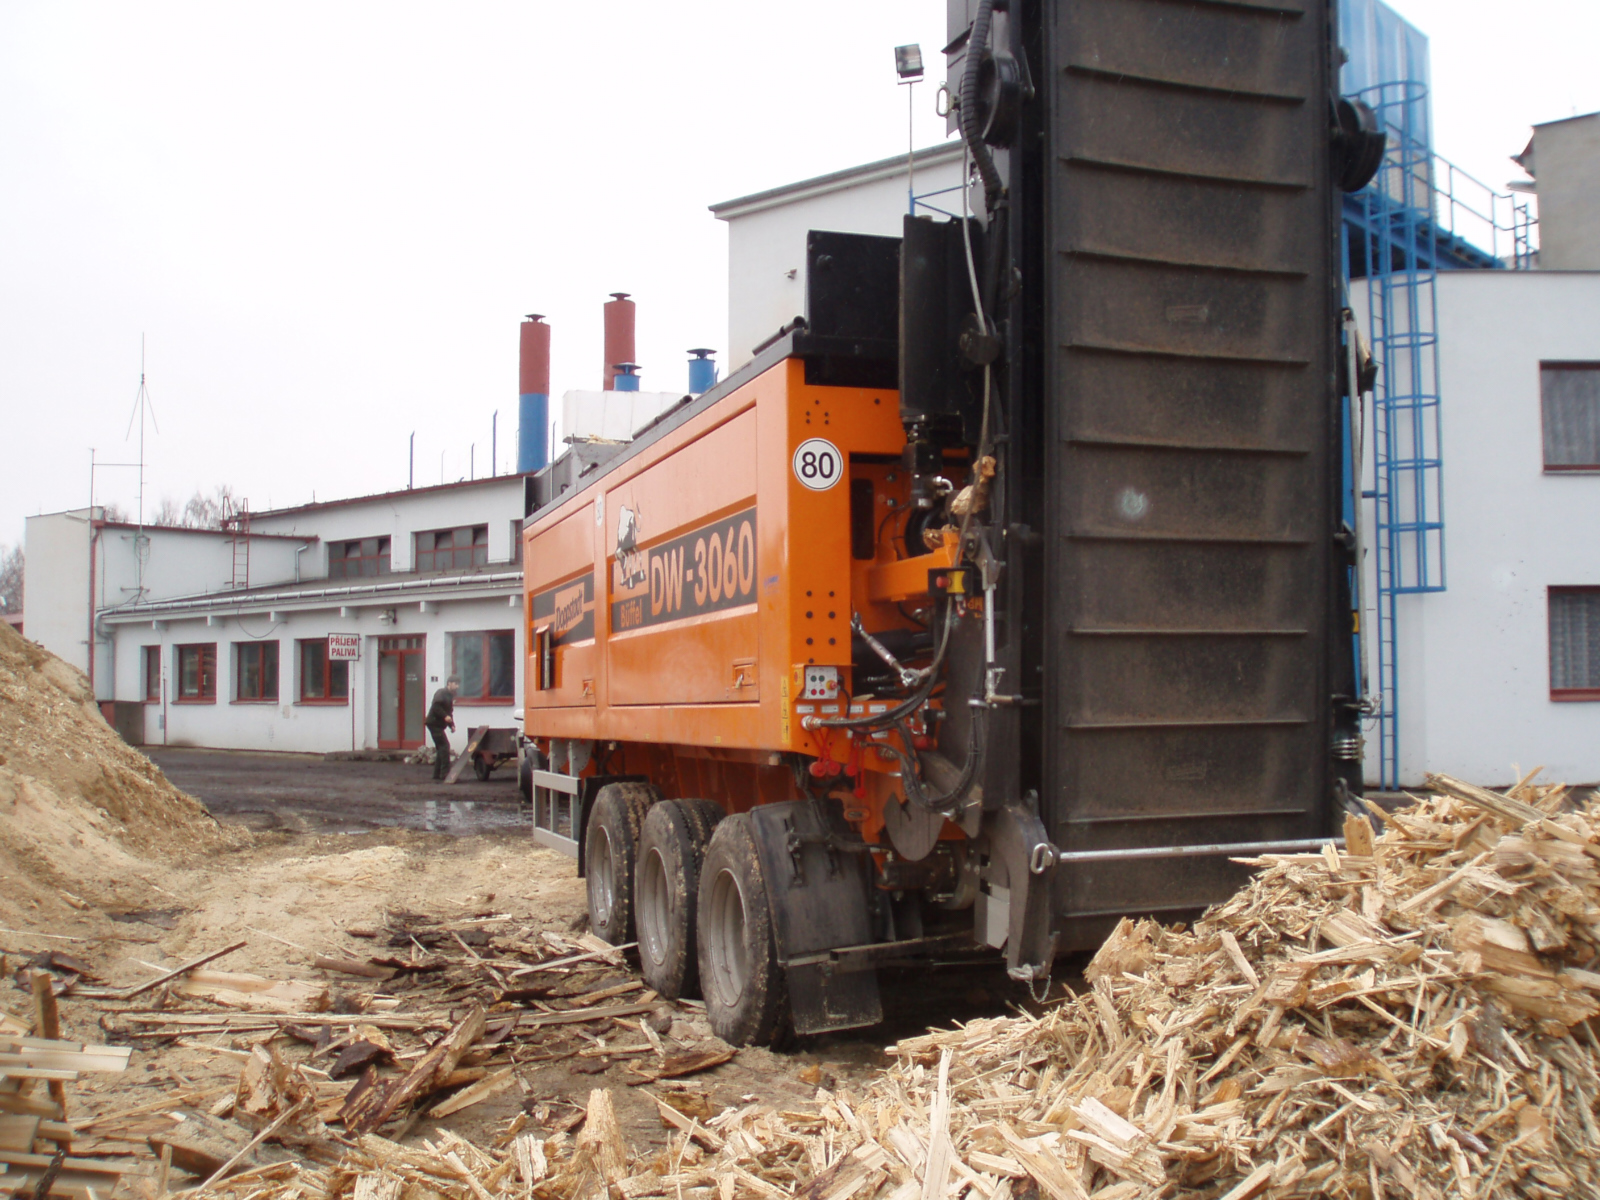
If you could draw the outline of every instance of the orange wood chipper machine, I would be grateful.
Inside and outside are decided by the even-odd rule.
[[[595,932],[616,944],[636,941],[645,979],[663,996],[702,994],[713,1030],[736,1044],[880,1021],[877,967],[1000,953],[1013,978],[1039,984],[1059,951],[1092,946],[1121,914],[1191,914],[1238,884],[1237,856],[1320,847],[1360,791],[1364,688],[1355,625],[1359,528],[1348,482],[1361,428],[1344,393],[1362,368],[1343,336],[1337,193],[1366,183],[1384,151],[1370,111],[1334,96],[1333,6],[1325,0],[951,0],[950,86],[970,168],[968,217],[907,216],[900,239],[813,231],[807,249],[807,311],[729,379],[663,417],[613,457],[531,511],[524,530],[526,775],[537,838],[578,858]]]

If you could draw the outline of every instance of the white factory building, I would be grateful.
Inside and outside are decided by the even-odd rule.
[[[236,528],[216,530],[140,526],[104,520],[99,508],[32,517],[27,521],[26,634],[91,676],[96,695],[128,739],[149,744],[288,751],[413,748],[424,743],[423,717],[432,694],[452,673],[462,678],[454,740],[458,751],[474,725],[512,726],[521,690],[522,620],[520,532],[524,501],[524,477],[504,476],[249,514]]]

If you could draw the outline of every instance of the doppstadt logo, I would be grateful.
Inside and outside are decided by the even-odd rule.
[[[532,598],[531,625],[537,627],[548,625],[552,637],[556,643],[568,643],[594,637],[595,606],[593,602],[594,582],[592,575],[586,575],[538,592]]]
[[[625,571],[620,556],[614,574],[613,629],[619,632],[754,602],[757,571],[756,512],[754,508],[669,540],[643,553],[642,579],[628,587],[633,572]]]
[[[586,586],[583,580],[573,585],[556,591],[554,598],[553,632],[559,636],[576,628],[583,619],[584,613]]]

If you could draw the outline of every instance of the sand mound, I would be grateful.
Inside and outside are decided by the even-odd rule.
[[[84,674],[0,624],[0,880],[0,919],[10,925],[52,914],[64,904],[63,891],[94,904],[115,904],[129,900],[128,884],[149,874],[149,862],[213,851],[238,840],[239,834],[223,831],[198,801],[175,788],[153,762],[126,744],[103,720]]]

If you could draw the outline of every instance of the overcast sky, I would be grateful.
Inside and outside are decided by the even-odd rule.
[[[864,0],[554,3],[106,3],[0,0],[0,544],[21,540],[24,516],[86,503],[91,446],[102,460],[131,461],[138,442],[124,441],[139,382],[140,335],[148,336],[148,385],[161,430],[147,439],[146,506],[228,482],[257,509],[405,486],[413,430],[418,484],[464,475],[475,442],[477,473],[488,471],[492,414],[499,412],[499,467],[514,461],[518,319],[542,311],[553,326],[552,392],[600,384],[602,303],[613,290],[635,295],[645,388],[682,389],[688,346],[715,346],[726,366],[726,233],[706,205],[904,150],[907,94],[894,83],[892,46],[920,41],[934,69],[945,29],[943,0]],[[1533,123],[1600,109],[1600,5],[1593,0],[1397,0],[1396,8],[1431,36],[1437,150],[1488,182],[1503,187]],[[944,139],[931,83],[916,88],[918,145]],[[104,470],[96,495],[134,508],[136,471]]]

